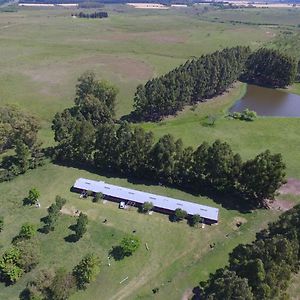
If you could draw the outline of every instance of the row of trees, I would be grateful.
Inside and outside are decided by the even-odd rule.
[[[26,289],[21,294],[21,300],[34,300],[38,299],[45,300],[51,299],[60,300],[66,300],[77,290],[81,290],[85,289],[89,283],[95,280],[100,271],[101,262],[98,256],[92,253],[90,253],[83,257],[83,258],[74,268],[71,273],[62,268],[55,271],[51,269],[49,270],[41,270],[36,279],[28,283]]]
[[[158,120],[167,115],[172,115],[183,108],[184,106],[216,96],[224,92],[233,82],[237,80],[244,69],[245,62],[250,53],[250,48],[238,46],[233,48],[226,49],[202,56],[198,59],[191,60],[162,76],[150,80],[144,85],[138,85],[135,95],[134,102],[135,111],[133,113],[134,118],[140,120]]]
[[[78,14],[74,14],[71,16],[75,16],[81,18],[86,18],[90,19],[89,18],[93,19],[98,18],[106,18],[108,17],[108,13],[103,11],[99,11],[101,12],[87,13],[81,12]]]
[[[185,147],[180,139],[176,140],[172,135],[166,135],[162,137],[155,144],[152,132],[145,132],[141,127],[132,127],[124,121],[119,126],[113,123],[114,107],[117,90],[106,83],[96,80],[94,73],[85,73],[79,80],[76,91],[75,106],[64,111],[60,114],[56,114],[52,125],[58,145],[56,149],[56,158],[64,162],[83,163],[95,166],[100,170],[106,171],[110,170],[138,178],[149,178],[156,181],[174,185],[186,189],[192,189],[199,192],[207,189],[241,196],[256,205],[262,205],[265,198],[273,198],[276,191],[284,181],[285,173],[285,166],[279,153],[274,155],[266,151],[247,161],[243,162],[239,154],[234,153],[229,145],[218,140],[211,145],[204,142],[196,149]]]
[[[42,164],[43,162],[44,155],[41,150],[37,136],[39,128],[39,124],[35,117],[19,109],[15,106],[8,105],[0,107],[0,153],[10,149],[14,149],[16,154],[4,157],[0,163],[0,182],[10,180],[20,174],[25,173],[28,169],[32,169]]]
[[[38,264],[40,255],[39,246],[37,239],[35,238],[36,230],[35,226],[27,223],[22,226],[20,232],[17,236],[13,238],[12,247],[6,250],[2,256],[0,260],[0,280],[4,282],[8,285],[17,282],[21,278],[23,274],[29,272]]]
[[[276,50],[263,48],[251,53],[249,47],[234,47],[202,56],[198,59],[191,60],[162,76],[150,80],[144,85],[139,85],[136,91],[134,101],[135,110],[132,114],[132,117],[137,120],[148,120],[153,121],[158,120],[167,115],[172,115],[183,108],[186,105],[205,100],[213,97],[224,92],[231,84],[239,78],[244,81],[270,87],[284,87],[293,83],[296,78],[298,62],[295,59]]]
[[[213,274],[211,274],[208,280],[200,283],[200,299],[224,300],[239,299],[248,300],[261,299],[265,300],[278,299],[288,299],[286,292],[291,274],[299,271],[300,253],[299,249],[300,241],[300,205],[280,216],[279,221],[269,225],[268,229],[262,231],[257,234],[256,239],[252,244],[242,244],[236,247],[230,255],[229,266],[218,270]]]

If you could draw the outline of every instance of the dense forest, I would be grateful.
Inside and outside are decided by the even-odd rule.
[[[77,14],[72,14],[72,16],[75,16],[79,18],[86,18],[91,19],[89,18],[93,19],[100,18],[100,19],[102,18],[106,18],[108,17],[108,13],[106,12],[101,12],[87,13],[81,12]]]
[[[289,211],[281,215],[279,221],[269,225],[268,229],[262,231],[257,233],[255,241],[251,244],[241,244],[234,249],[229,258],[229,266],[218,270],[213,274],[211,274],[208,280],[200,283],[200,299],[223,300],[241,299],[246,300],[262,299],[262,300],[285,299],[289,299],[285,292],[292,274],[299,271],[300,255],[299,247],[300,243],[300,204]]]
[[[205,142],[196,149],[185,147],[180,139],[176,140],[172,135],[166,135],[155,142],[152,132],[146,132],[140,127],[132,127],[126,122],[115,124],[113,118],[117,90],[107,83],[96,79],[94,73],[86,73],[79,79],[75,101],[75,106],[55,115],[52,128],[55,134],[55,139],[58,144],[55,150],[55,158],[61,161],[71,163],[80,163],[95,167],[100,171],[121,173],[134,178],[144,178],[189,190],[199,193],[211,190],[236,196],[243,200],[240,205],[256,207],[265,205],[264,199],[274,197],[275,192],[285,180],[285,167],[280,154],[271,154],[270,151],[266,151],[247,161],[243,162],[239,154],[234,153],[229,145],[218,140],[211,145]]]
[[[248,47],[236,47],[234,48],[226,49],[202,56],[196,60],[188,61],[184,64],[164,75],[150,80],[144,85],[139,85],[136,91],[134,101],[135,110],[132,114],[132,118],[136,120],[154,121],[158,120],[167,115],[172,115],[181,110],[184,106],[209,99],[222,93],[229,88],[232,83],[238,79],[248,82],[270,87],[284,87],[294,82],[297,72],[297,61],[291,57],[274,50],[266,49],[260,49],[252,53]]]
[[[251,54],[248,59],[246,63],[246,71],[242,74],[241,79],[247,82],[269,87],[282,88],[287,86],[293,83],[296,77],[298,64],[295,59],[290,56],[283,54],[276,50],[266,49],[262,48]]]
[[[202,56],[198,59],[191,60],[162,76],[148,81],[145,85],[138,85],[134,100],[135,110],[133,114],[133,118],[144,120],[158,120],[164,116],[171,115],[182,109],[186,105],[214,97],[224,92],[232,83],[238,79],[244,68],[246,60],[250,54],[250,47],[237,47],[226,49]]]

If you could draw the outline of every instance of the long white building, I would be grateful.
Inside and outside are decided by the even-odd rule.
[[[177,199],[164,196],[158,195],[118,186],[106,183],[103,181],[98,181],[82,178],[76,180],[72,188],[79,192],[86,191],[90,191],[94,193],[102,193],[107,199],[119,202],[122,201],[126,201],[137,204],[137,205],[141,205],[145,202],[153,202],[154,210],[166,213],[172,213],[179,208],[186,211],[190,215],[194,215],[198,214],[204,219],[206,223],[217,223],[219,215],[219,209],[217,208],[201,205],[197,203],[185,201]]]

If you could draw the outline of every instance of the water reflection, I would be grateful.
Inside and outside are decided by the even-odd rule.
[[[230,112],[240,112],[247,108],[255,111],[258,115],[263,116],[277,116],[296,117],[300,117],[300,96],[286,92],[252,85],[248,85],[246,93],[244,97],[235,103],[233,107],[230,108]]]

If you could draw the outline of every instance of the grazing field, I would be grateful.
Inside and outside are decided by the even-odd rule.
[[[54,114],[66,107],[71,105],[74,95],[76,79],[87,69],[92,69],[102,78],[112,81],[120,90],[118,98],[117,111],[117,117],[126,114],[132,110],[133,98],[136,86],[154,76],[168,71],[187,59],[225,47],[242,44],[257,47],[272,39],[270,32],[277,30],[262,27],[236,26],[229,24],[220,24],[202,21],[191,13],[187,15],[179,10],[164,12],[145,12],[121,6],[117,9],[108,7],[109,18],[100,20],[71,19],[72,9],[22,9],[17,12],[7,13],[1,13],[0,22],[1,67],[0,74],[0,103],[16,103],[37,115],[43,122],[43,138],[46,143],[51,143],[50,122]]]
[[[4,231],[0,235],[0,255],[5,251],[22,224],[28,221],[40,225],[40,218],[46,216],[46,209],[58,194],[67,199],[65,213],[59,220],[57,229],[48,235],[37,233],[42,245],[42,255],[41,262],[37,269],[26,275],[15,285],[8,287],[0,286],[0,299],[17,299],[20,292],[41,268],[62,266],[69,270],[89,251],[95,251],[102,258],[102,270],[96,282],[92,283],[86,291],[75,294],[71,299],[148,299],[154,296],[152,289],[159,288],[156,299],[181,299],[182,295],[190,296],[190,290],[217,268],[226,265],[229,253],[237,244],[253,241],[256,232],[278,217],[280,212],[273,210],[260,210],[246,214],[224,208],[211,199],[185,193],[181,191],[145,182],[135,183],[111,175],[106,177],[83,170],[47,163],[46,165],[0,185],[0,215],[5,217]],[[117,108],[117,118],[126,115],[132,110],[134,93],[137,85],[157,75],[163,74],[187,60],[215,50],[237,45],[249,45],[254,49],[274,41],[286,26],[295,31],[300,18],[300,10],[218,10],[210,8],[206,13],[202,8],[178,10],[142,10],[123,6],[105,6],[110,18],[99,20],[75,19],[71,17],[74,9],[21,9],[17,12],[0,13],[0,104],[13,103],[33,113],[42,121],[41,137],[45,146],[54,145],[50,124],[54,114],[71,105],[74,97],[76,80],[86,70],[93,70],[99,77],[113,82],[119,89]],[[245,93],[246,85],[238,82],[230,91],[212,101],[187,108],[176,116],[157,123],[143,123],[143,127],[154,132],[156,138],[168,133],[182,139],[185,145],[196,146],[203,141],[211,142],[218,138],[229,143],[245,160],[267,149],[282,153],[287,165],[287,176],[300,179],[299,140],[300,118],[259,118],[253,122],[225,119],[227,109]],[[167,216],[155,213],[151,216],[139,214],[135,209],[128,211],[118,210],[115,203],[92,203],[91,199],[79,199],[78,195],[70,192],[70,188],[78,176],[101,180],[112,183],[213,206],[220,208],[220,224],[216,226],[207,226],[203,229],[190,227],[185,223],[171,223]],[[142,245],[136,254],[119,262],[112,261],[108,267],[108,252],[127,233],[131,233],[134,229],[142,241]],[[67,242],[63,239],[71,233],[68,227],[76,222],[71,212],[78,209],[88,214],[90,220],[87,234],[76,244]],[[31,187],[37,187],[41,193],[41,209],[22,207],[22,201]],[[281,24],[278,26],[269,26],[245,24],[232,24],[231,20],[250,22]],[[286,201],[300,201],[299,196],[285,196]],[[208,126],[207,119],[212,117],[216,120],[214,126]],[[299,83],[289,89],[300,94]],[[240,220],[244,223],[238,230],[236,223]],[[296,288],[291,286],[291,293],[297,294]],[[216,243],[216,247],[211,251],[210,243]],[[128,276],[128,280],[121,284],[119,283]],[[107,224],[103,224],[103,219],[108,219]],[[146,242],[149,246],[149,252],[145,247]]]
[[[90,220],[87,233],[78,243],[69,243],[63,239],[72,232],[67,227],[75,223],[75,218],[64,214],[59,220],[56,230],[48,234],[37,233],[42,245],[42,255],[41,262],[37,269],[62,266],[69,270],[79,261],[84,254],[90,251],[94,251],[101,256],[102,264],[102,271],[96,282],[92,283],[86,291],[74,295],[72,299],[142,299],[151,297],[153,288],[159,287],[158,299],[180,298],[186,289],[195,285],[212,271],[226,263],[228,252],[239,243],[252,241],[257,231],[266,226],[268,221],[275,219],[280,212],[274,211],[260,210],[253,213],[243,214],[233,210],[226,210],[207,198],[193,196],[177,190],[149,184],[141,184],[135,185],[122,178],[108,178],[77,169],[48,164],[17,178],[13,181],[6,183],[1,183],[1,200],[0,215],[4,215],[5,227],[0,236],[0,253],[4,251],[18,232],[22,223],[29,222],[42,226],[40,219],[47,214],[46,209],[54,200],[55,196],[59,195],[67,199],[65,212],[79,210],[88,214]],[[111,183],[143,190],[215,206],[220,208],[220,224],[216,226],[207,226],[203,229],[189,227],[185,222],[179,223],[171,223],[167,216],[155,213],[151,216],[138,213],[135,208],[129,211],[119,210],[116,203],[92,203],[91,198],[85,199],[80,199],[78,194],[71,193],[70,188],[76,179],[81,176],[93,179],[104,180]],[[136,254],[119,262],[111,261],[111,266],[108,266],[108,253],[112,246],[116,245],[126,233],[132,233],[133,229],[142,241],[142,245]],[[19,293],[37,272],[33,271],[27,275],[15,285],[6,288],[0,284],[0,299],[17,299]],[[34,185],[41,193],[40,200],[42,208],[22,207],[22,201],[28,191]],[[243,220],[244,224],[238,229],[236,225],[238,220]],[[130,278],[123,284],[118,283],[126,276]],[[215,249],[211,250],[209,244],[216,243]],[[145,247],[146,242],[150,248],[148,252]],[[106,224],[102,224],[105,219],[109,220]]]

